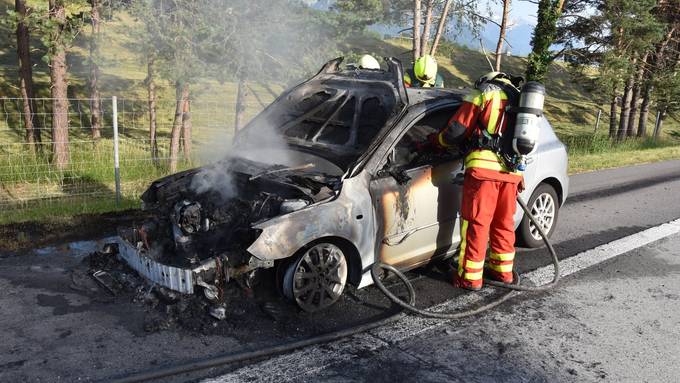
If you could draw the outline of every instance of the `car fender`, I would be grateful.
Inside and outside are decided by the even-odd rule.
[[[303,209],[270,219],[253,227],[262,231],[256,240],[247,250],[252,255],[262,260],[273,260],[282,259],[292,256],[302,247],[318,239],[326,237],[340,237],[353,244],[362,258],[362,267],[373,259],[375,236],[375,222],[371,198],[368,192],[368,178],[363,172],[356,176],[344,180],[338,196],[332,200],[311,205]]]

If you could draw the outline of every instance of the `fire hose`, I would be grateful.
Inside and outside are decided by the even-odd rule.
[[[519,274],[513,271],[514,279],[512,284],[505,283],[493,280],[483,280],[486,284],[507,289],[508,291],[496,299],[486,304],[473,309],[453,312],[438,312],[417,308],[411,302],[405,302],[386,288],[382,282],[380,276],[380,270],[386,270],[396,275],[408,289],[410,294],[414,291],[410,282],[405,275],[393,266],[376,262],[371,269],[371,275],[376,286],[394,303],[406,310],[425,317],[443,319],[457,319],[481,313],[499,305],[513,296],[516,291],[545,291],[554,287],[559,280],[559,261],[556,252],[542,226],[535,218],[522,199],[518,196],[517,201],[530,220],[535,226],[541,236],[549,251],[554,268],[554,276],[552,281],[546,284],[539,286],[528,286],[519,284]]]
[[[478,314],[493,308],[508,300],[518,291],[543,291],[553,288],[559,280],[559,261],[554,249],[542,227],[519,196],[517,200],[523,210],[539,232],[550,253],[554,267],[554,278],[550,283],[539,286],[527,286],[519,284],[519,276],[515,271],[513,285],[491,280],[485,280],[486,284],[508,289],[506,293],[484,305],[471,309],[454,312],[437,312],[421,309],[415,307],[415,289],[407,277],[393,266],[377,262],[372,266],[371,275],[376,286],[393,302],[407,311],[426,317],[444,319],[458,319]],[[144,371],[111,379],[110,382],[123,383],[148,381],[234,363],[263,358],[292,351],[296,349],[329,342],[371,330],[399,320],[406,314],[404,310],[379,320],[283,344],[262,349],[238,353],[231,353],[171,366],[155,370]],[[386,270],[392,272],[398,277],[408,290],[408,303],[388,290],[382,282],[379,276],[381,270]]]

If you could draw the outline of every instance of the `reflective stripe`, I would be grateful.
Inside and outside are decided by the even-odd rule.
[[[491,252],[489,257],[493,260],[504,261],[511,261],[515,258],[515,253],[499,253]]]
[[[450,147],[450,145],[449,145],[444,141],[443,136],[444,132],[442,132],[438,134],[437,137],[439,145],[445,148],[448,147]]]
[[[485,98],[485,94],[480,92],[481,91],[474,89],[476,90],[474,90],[464,97],[464,101],[472,104],[479,107],[483,104]]]
[[[501,98],[499,94],[494,94],[491,99],[491,112],[487,126],[487,131],[492,135],[496,132],[498,120],[501,112],[500,109]]]
[[[468,259],[465,263],[465,267],[472,269],[482,269],[484,266],[484,261],[473,261]]]
[[[505,264],[499,265],[491,263],[490,262],[489,267],[489,268],[495,271],[500,272],[512,272],[513,268],[513,264]]]
[[[478,280],[482,279],[483,275],[483,271],[478,271],[480,272],[475,272],[469,273],[471,272],[466,272],[464,275],[464,279],[471,281]]]
[[[464,269],[463,266],[463,261],[465,256],[466,246],[466,234],[468,226],[468,221],[462,218],[461,231],[461,240],[459,257],[458,266],[458,275],[462,277]]]
[[[510,172],[497,155],[493,152],[489,150],[476,150],[469,153],[465,160],[465,168],[481,168],[505,172]],[[512,173],[520,175],[522,173],[517,171]]]

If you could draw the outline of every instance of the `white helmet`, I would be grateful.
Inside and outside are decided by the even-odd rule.
[[[363,69],[378,70],[380,69],[380,64],[373,56],[366,54],[360,58],[358,65],[359,63],[359,68]]]

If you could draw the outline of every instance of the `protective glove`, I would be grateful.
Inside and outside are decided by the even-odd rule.
[[[521,193],[525,190],[525,183],[523,175],[518,185],[518,192]]]

